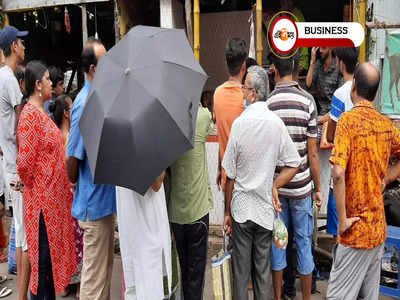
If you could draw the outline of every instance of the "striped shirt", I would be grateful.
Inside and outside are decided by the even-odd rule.
[[[291,199],[303,199],[310,195],[312,191],[312,179],[310,171],[308,159],[307,142],[307,138],[317,138],[317,123],[315,109],[314,105],[310,98],[304,93],[296,82],[287,82],[283,83],[278,83],[268,99],[267,100],[267,105],[270,110],[275,112],[284,122],[292,139],[296,146],[301,158],[301,163],[299,167],[299,171],[289,184],[279,190],[279,195],[284,198]],[[275,173],[275,177],[283,169],[283,165],[279,161]]]

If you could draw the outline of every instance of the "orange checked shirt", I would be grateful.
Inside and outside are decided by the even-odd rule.
[[[346,189],[345,193],[346,213],[347,217],[360,217],[360,221],[354,223],[352,227],[339,236],[338,240],[342,245],[353,248],[372,249],[383,243],[386,239],[386,224],[383,199],[381,188],[382,182],[387,170],[390,156],[400,156],[400,131],[395,126],[392,121],[375,110],[372,103],[368,101],[361,101],[350,111],[341,115],[336,130],[333,153],[330,159],[331,163],[343,167],[345,171],[345,183]]]

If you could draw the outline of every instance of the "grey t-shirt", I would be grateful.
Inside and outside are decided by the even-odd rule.
[[[327,71],[324,71],[324,67],[323,63],[319,60],[316,61],[314,69],[312,82],[312,86],[317,88],[319,90],[319,94],[316,100],[320,106],[319,115],[324,115],[330,112],[333,93],[344,83],[342,75],[341,75],[337,66],[336,59],[333,59],[332,62]]]
[[[18,152],[17,148],[15,130],[15,120],[16,116],[15,111],[15,107],[21,103],[22,95],[18,82],[11,68],[6,65],[0,69],[0,145],[4,155],[5,167],[5,171],[8,173],[17,173],[16,161]]]

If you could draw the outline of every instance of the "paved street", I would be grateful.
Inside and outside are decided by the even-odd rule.
[[[122,271],[121,258],[117,254],[114,261],[114,265],[112,281],[111,300],[117,300],[121,299],[121,279]],[[213,298],[212,283],[210,263],[207,265],[206,278],[204,300],[212,300]],[[325,299],[324,295],[326,294],[327,282],[325,281],[318,281],[317,285],[317,289],[322,294],[317,294],[312,296],[312,300],[321,300]],[[7,282],[7,286],[13,289],[13,293],[9,296],[3,299],[10,300],[17,300],[16,287],[16,277],[12,275],[6,275],[10,278]],[[7,274],[7,265],[7,263],[0,264],[0,274]],[[388,297],[382,296],[378,300],[390,300],[395,298]],[[77,299],[71,296],[64,298],[59,296],[57,299]],[[296,300],[301,300],[301,293],[299,290]],[[300,290],[299,280],[297,283],[297,289]],[[250,294],[250,299],[253,299]]]

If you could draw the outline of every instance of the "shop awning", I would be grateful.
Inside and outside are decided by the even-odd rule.
[[[99,2],[106,2],[110,0],[2,0],[3,11],[6,12],[21,11],[45,7],[64,5],[77,4],[81,4]]]

